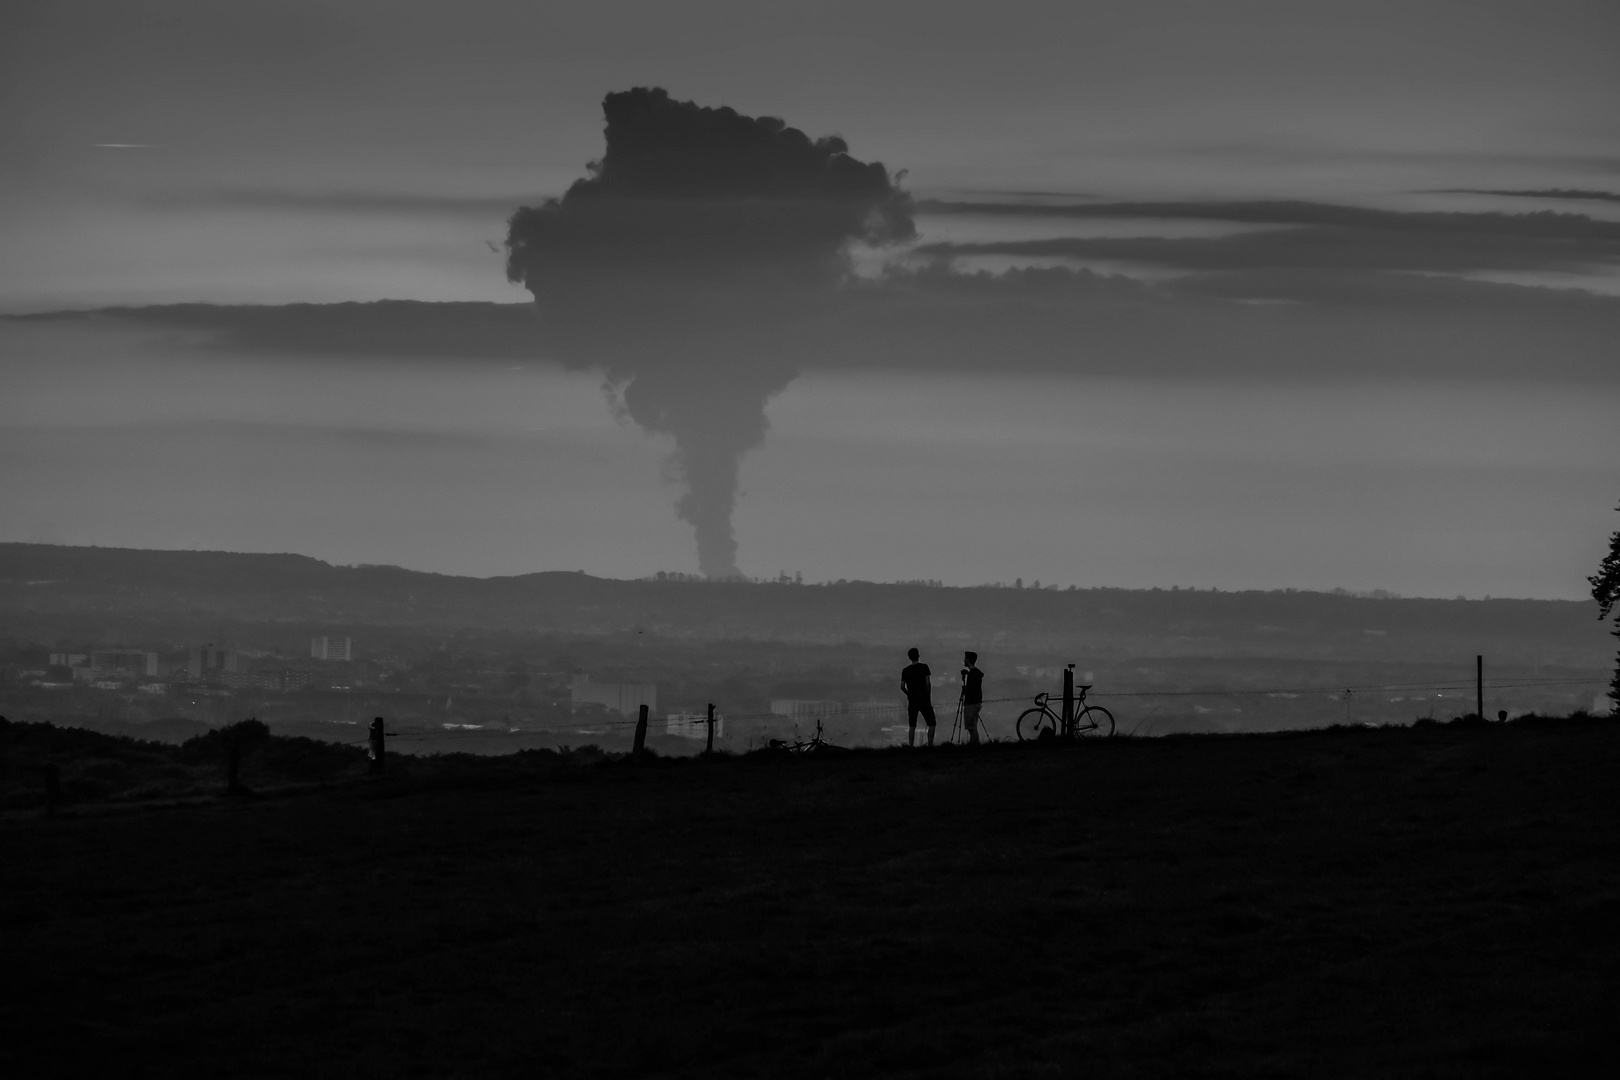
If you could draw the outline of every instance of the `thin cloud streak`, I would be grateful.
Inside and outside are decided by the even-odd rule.
[[[1620,300],[1588,293],[1410,273],[1285,269],[1189,275],[1159,286],[1124,277],[1058,269],[968,274],[930,266],[842,286],[817,311],[774,342],[772,370],[882,369],[943,372],[997,369],[1096,375],[1229,378],[1458,377],[1614,382],[1620,376],[1613,345],[1620,337]],[[101,326],[145,335],[184,333],[170,348],[221,348],[246,355],[433,359],[448,365],[482,358],[521,361],[548,358],[531,304],[392,302],[323,305],[243,306],[181,305],[12,316],[19,325]],[[1253,304],[1254,298],[1289,302]]]
[[[1450,168],[1494,165],[1606,174],[1620,173],[1620,155],[1609,153],[1512,152],[1460,150],[1422,150],[1369,146],[1323,146],[1304,141],[1288,143],[1269,141],[1184,144],[1166,149],[1167,153],[1176,155],[1241,158],[1272,163],[1297,162],[1356,164],[1369,162],[1402,163]]]
[[[1298,201],[1119,203],[1051,205],[930,201],[919,208],[942,216],[971,215],[993,219],[1212,221],[1257,226],[1238,233],[1209,237],[1123,236],[1028,238],[922,244],[914,254],[950,261],[990,256],[1158,267],[1185,274],[1225,275],[1214,291],[1234,298],[1275,296],[1269,278],[1282,269],[1331,276],[1318,278],[1315,302],[1364,301],[1370,289],[1387,294],[1402,287],[1385,280],[1390,274],[1566,274],[1575,288],[1587,277],[1620,267],[1620,224],[1578,214],[1543,211],[1522,214],[1385,210]],[[1244,290],[1241,275],[1268,275],[1266,290]],[[1282,295],[1297,295],[1303,281],[1288,283]],[[1190,284],[1197,291],[1211,292],[1208,280]],[[1408,300],[1421,299],[1422,291],[1407,289]]]
[[[1120,202],[1055,204],[918,200],[918,213],[1069,217],[1199,219],[1261,225],[1330,226],[1379,230],[1520,235],[1581,239],[1620,240],[1620,223],[1601,221],[1580,214],[1543,211],[1519,214],[1448,211],[1398,211],[1298,200]]]
[[[1106,260],[1123,263],[1143,263],[1190,271],[1212,271],[1290,268],[1306,269],[1457,273],[1511,270],[1545,270],[1574,271],[1620,261],[1620,242],[1572,243],[1568,240],[1508,238],[1490,234],[1368,232],[1344,229],[1293,229],[1215,238],[1072,238],[970,243],[937,243],[918,247],[918,253],[948,257],[991,254]]]
[[[522,196],[467,196],[360,190],[309,190],[258,188],[219,188],[201,191],[170,191],[147,193],[140,200],[149,206],[189,210],[206,209],[236,209],[325,214],[369,214],[399,216],[429,216],[497,218],[503,222],[526,198]]]
[[[1426,190],[1422,193],[1435,194],[1465,194],[1577,201],[1586,200],[1615,202],[1620,203],[1620,193],[1596,190],[1559,188],[1543,189],[1494,189],[1472,188],[1438,188]]]

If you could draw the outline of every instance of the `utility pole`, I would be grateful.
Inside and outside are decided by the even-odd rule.
[[[712,754],[714,747],[715,721],[715,707],[713,703],[709,703],[707,707],[707,743],[705,753]]]

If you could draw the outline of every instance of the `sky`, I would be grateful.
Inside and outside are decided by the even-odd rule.
[[[1613,528],[1620,472],[1620,8],[1605,2],[1200,2],[931,4],[21,3],[0,12],[0,314],[0,367],[0,540],[272,551],[482,575],[571,568],[621,578],[668,570],[859,579],[1241,588],[1383,588],[1411,595],[1582,597]],[[728,147],[764,130],[715,117],[781,117],[769,182]],[[420,302],[373,309],[290,307],[384,300]],[[608,98],[638,87],[667,89],[667,99]],[[120,305],[124,316],[37,317]],[[854,186],[823,183],[847,162]],[[515,305],[491,315],[453,302]],[[629,110],[606,132],[604,104]]]

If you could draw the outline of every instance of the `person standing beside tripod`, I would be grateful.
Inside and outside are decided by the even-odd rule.
[[[970,746],[980,744],[978,729],[982,704],[982,684],[984,673],[977,668],[976,663],[979,654],[967,650],[964,654],[964,666],[961,672],[960,706],[963,724],[967,732]]]

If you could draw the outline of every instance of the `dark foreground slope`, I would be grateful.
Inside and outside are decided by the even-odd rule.
[[[65,1074],[115,1054],[123,1074],[692,1076],[1550,1075],[1609,1048],[1620,997],[1620,842],[1616,834],[1620,723],[1574,720],[1037,746],[599,765],[526,774],[508,758],[486,770],[341,785],[310,794],[160,809],[79,811],[53,819],[13,814],[0,821],[6,872],[0,966],[7,974],[0,1066],[52,1063]]]

